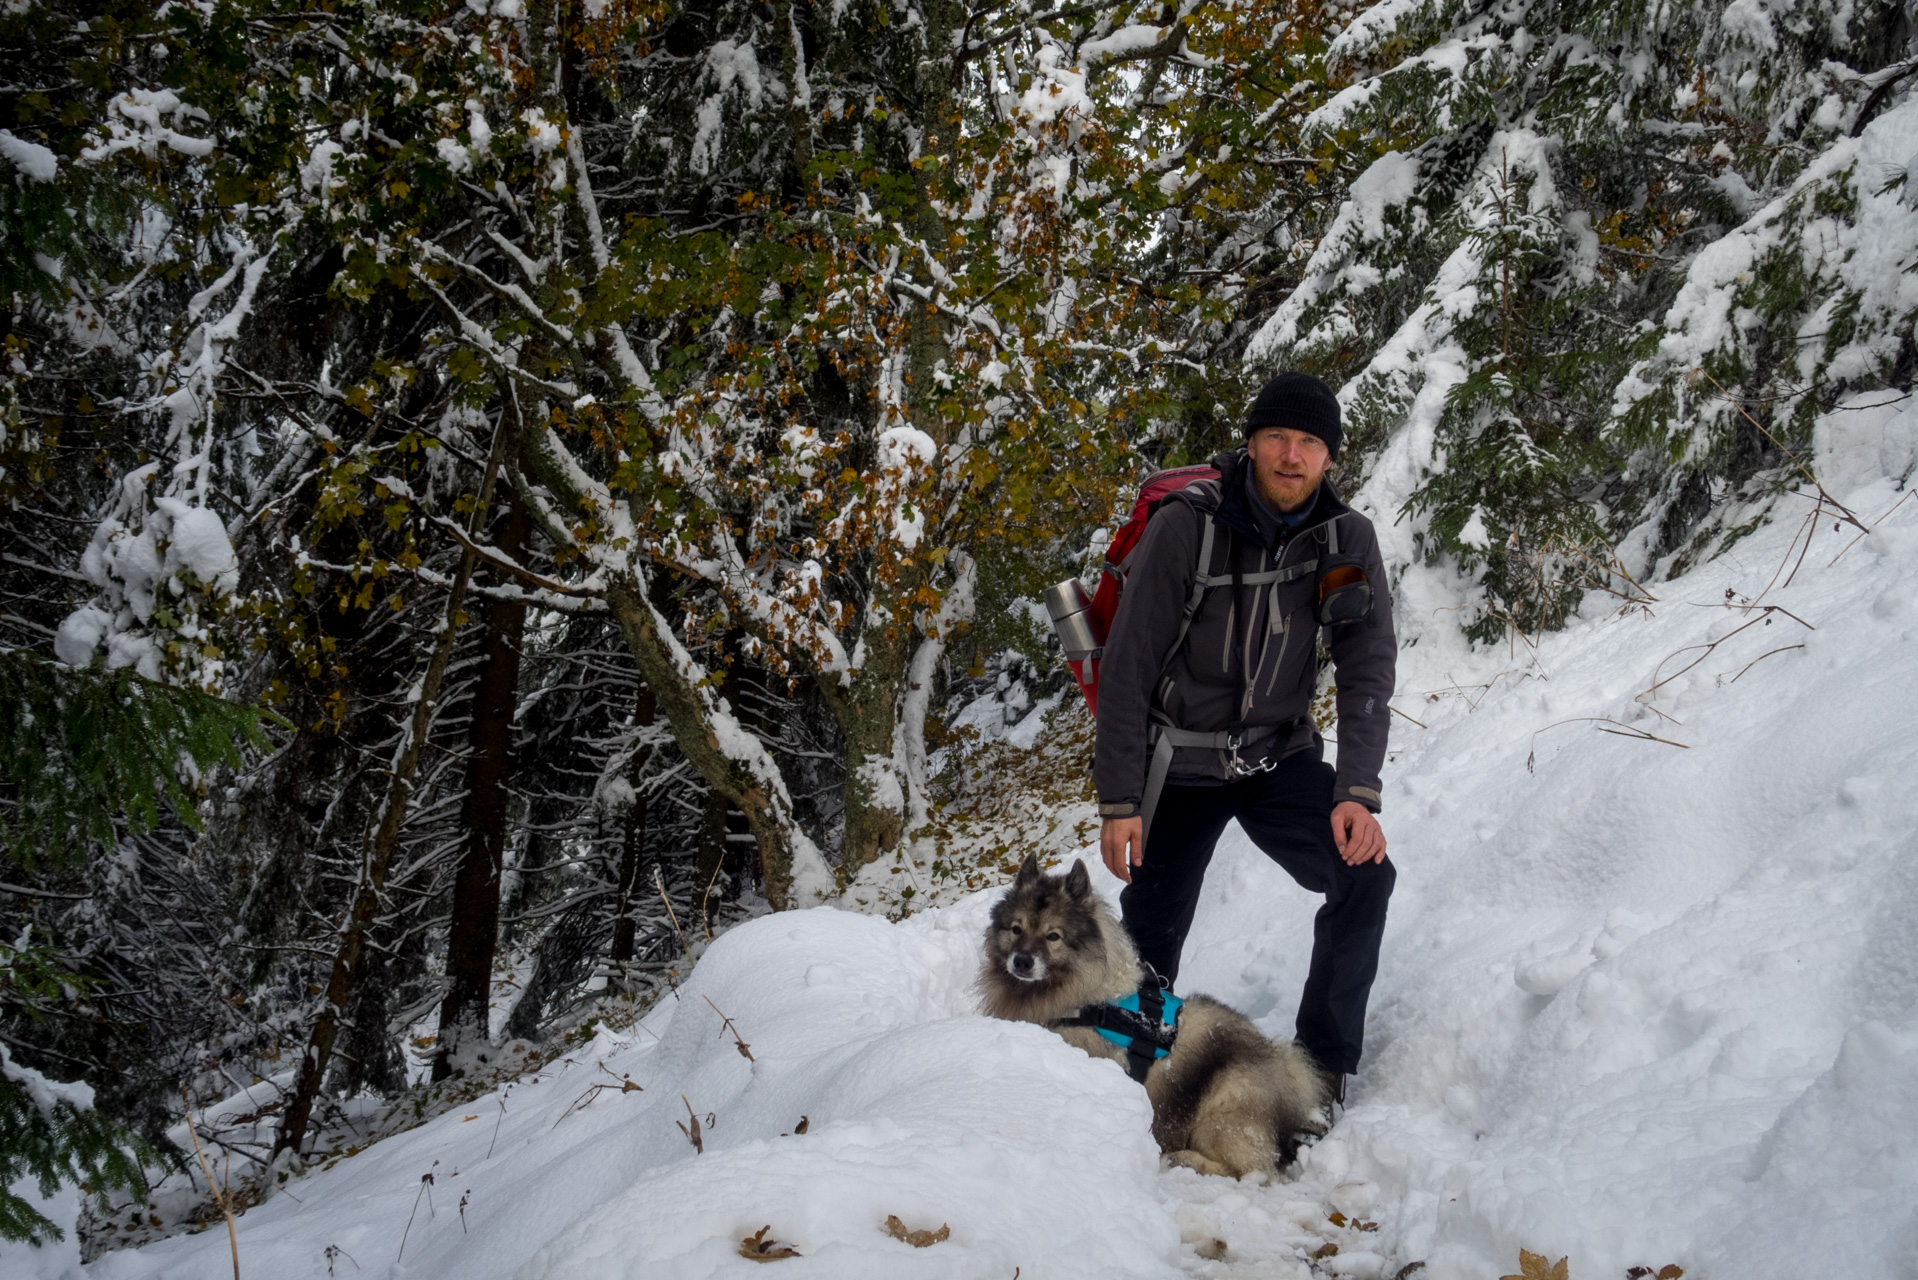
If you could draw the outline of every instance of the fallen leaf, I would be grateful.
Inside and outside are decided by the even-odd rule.
[[[1225,1259],[1227,1252],[1227,1245],[1224,1240],[1216,1237],[1207,1240],[1195,1246],[1195,1250],[1199,1257],[1212,1261],[1221,1261]]]
[[[1500,1280],[1568,1280],[1568,1257],[1561,1257],[1556,1264],[1550,1262],[1543,1256],[1520,1249],[1520,1271],[1518,1275],[1501,1277]]]
[[[738,1250],[739,1255],[757,1262],[794,1258],[802,1256],[796,1249],[769,1237],[770,1227],[769,1223],[751,1236],[742,1238]]]
[[[1312,1253],[1310,1256],[1316,1259],[1323,1259],[1338,1255],[1339,1249],[1338,1244],[1328,1242]]]
[[[803,1135],[808,1131],[809,1125],[809,1116],[802,1115],[800,1122],[794,1128],[793,1133],[797,1135]]]
[[[1334,1225],[1342,1227],[1347,1226],[1347,1218],[1340,1212],[1335,1212],[1328,1215],[1328,1220]]]
[[[907,1243],[915,1248],[925,1248],[948,1239],[950,1235],[949,1225],[944,1224],[936,1231],[919,1230],[908,1229],[905,1223],[896,1215],[889,1215],[882,1229],[889,1236]]]
[[[1655,1280],[1679,1280],[1685,1274],[1682,1268],[1674,1264],[1669,1264],[1657,1271]]]

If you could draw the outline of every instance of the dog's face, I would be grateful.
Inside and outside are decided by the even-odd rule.
[[[1012,886],[993,908],[987,937],[988,965],[1019,983],[1040,985],[1064,982],[1084,963],[1103,957],[1104,947],[1094,909],[1089,878],[1084,863],[1076,863],[1066,876],[1049,876],[1042,872],[1034,856],[1027,856]]]

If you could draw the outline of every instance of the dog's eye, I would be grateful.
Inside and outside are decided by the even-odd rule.
[[[1024,931],[1020,925],[1015,923],[1009,926],[1011,932],[1016,935],[1022,935]]]
[[[1046,936],[1046,940],[1050,942],[1057,942],[1061,940],[1061,935],[1057,930],[1049,932]]]

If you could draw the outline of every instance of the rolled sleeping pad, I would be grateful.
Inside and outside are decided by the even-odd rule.
[[[1044,600],[1053,629],[1060,639],[1070,669],[1095,718],[1097,713],[1097,663],[1102,654],[1105,637],[1092,610],[1093,599],[1080,581],[1073,577],[1045,590]]]

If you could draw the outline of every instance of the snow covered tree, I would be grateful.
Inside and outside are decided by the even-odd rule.
[[[1861,178],[1856,163],[1882,137],[1912,56],[1909,18],[1898,5],[1834,6],[1386,3],[1364,12],[1330,45],[1328,65],[1351,82],[1305,122],[1308,135],[1337,162],[1346,199],[1305,262],[1302,283],[1268,319],[1249,351],[1256,365],[1301,364],[1344,382],[1353,440],[1389,516],[1414,516],[1414,554],[1454,557],[1482,586],[1474,635],[1550,623],[1571,606],[1617,539],[1633,573],[1645,573],[1691,538],[1718,491],[1779,467],[1807,439],[1811,416],[1850,391],[1903,381],[1896,355],[1912,311],[1880,282],[1910,256],[1905,235],[1879,242],[1872,266],[1823,240],[1827,227],[1845,243],[1878,221],[1870,203],[1896,199],[1890,163]],[[1815,333],[1814,353],[1785,356],[1768,334]],[[1726,397],[1765,406],[1772,438],[1753,428]],[[1753,271],[1758,245],[1776,254],[1771,272]],[[1846,317],[1829,330],[1814,315]]]

